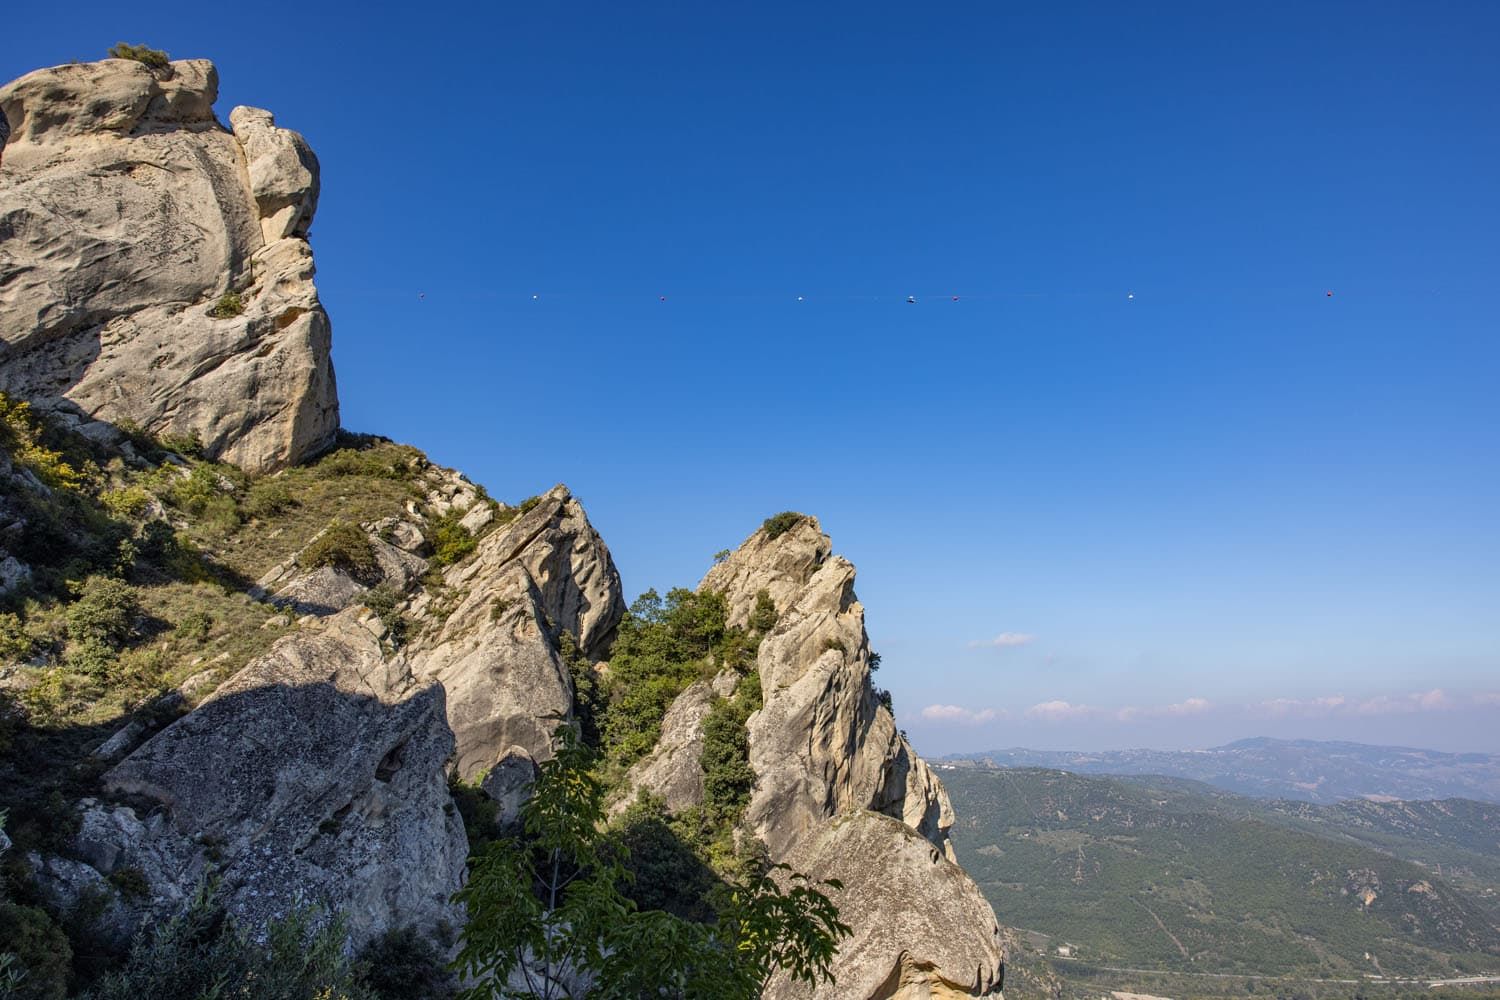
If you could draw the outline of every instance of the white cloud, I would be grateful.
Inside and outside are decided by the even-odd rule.
[[[1342,695],[1308,699],[1278,698],[1264,701],[1255,706],[1251,706],[1252,714],[1259,714],[1277,718],[1292,716],[1309,717],[1323,717],[1331,714],[1345,706],[1346,700]]]
[[[959,706],[934,704],[923,708],[920,714],[925,720],[953,722],[966,725],[977,725],[992,721],[1001,716],[996,710],[988,708],[976,711]]]
[[[983,640],[975,640],[968,643],[968,648],[1009,648],[1018,647],[1030,644],[1035,641],[1036,636],[1025,632],[1003,632],[991,639]]]
[[[1474,696],[1474,703],[1481,706],[1495,706],[1500,707],[1500,692],[1483,692]]]
[[[1026,717],[1046,721],[1063,721],[1085,717],[1095,714],[1100,710],[1081,704],[1076,705],[1063,700],[1052,700],[1034,705],[1025,710]]]
[[[1365,715],[1405,714],[1418,712],[1439,711],[1454,708],[1454,704],[1440,688],[1424,692],[1414,692],[1404,695],[1375,697],[1360,703],[1355,709],[1358,714]]]

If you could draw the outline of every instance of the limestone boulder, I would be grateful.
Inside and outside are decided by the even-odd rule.
[[[228,909],[252,926],[261,926],[303,903],[319,903],[343,913],[355,944],[407,923],[429,930],[459,919],[449,899],[460,883],[467,851],[466,837],[446,785],[445,764],[454,747],[441,686],[414,681],[401,658],[386,658],[368,622],[352,609],[288,637],[226,682],[192,712],[170,725],[105,774],[104,786],[111,795],[154,804],[145,814],[127,805],[86,804],[77,852],[105,874],[129,866],[143,874],[154,903],[165,911],[182,905],[210,869],[216,872]]]
[[[898,820],[869,811],[846,813],[818,827],[813,834],[802,839],[785,858],[792,869],[816,880],[838,880],[844,888],[830,891],[852,933],[842,944],[833,967],[835,983],[810,988],[778,973],[762,995],[769,1000],[929,1000],[1000,995],[1004,958],[1002,932],[989,905],[971,879],[926,839]]]
[[[259,472],[297,461],[331,445],[338,425],[337,394],[330,357],[331,329],[313,284],[313,256],[305,237],[316,200],[317,165],[300,136],[277,129],[267,113],[237,108],[248,147],[213,117],[219,77],[210,62],[186,59],[157,72],[135,61],[112,59],[39,70],[0,88],[0,105],[14,129],[0,172],[0,327],[0,390],[39,404],[97,437],[98,422],[131,421],[155,433],[198,436],[209,454]],[[217,309],[227,292],[239,298]]]

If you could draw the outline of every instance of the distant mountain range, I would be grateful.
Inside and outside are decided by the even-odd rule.
[[[1452,753],[1401,747],[1376,746],[1345,742],[1252,738],[1205,750],[1175,751],[1140,749],[1095,752],[1047,751],[1013,748],[944,757],[957,765],[983,763],[1002,768],[1051,768],[1080,774],[1155,775],[1191,779],[1242,795],[1328,804],[1358,798],[1381,801],[1462,798],[1500,804],[1500,754]]]
[[[1356,801],[1331,806],[1247,798],[1178,778],[1086,776],[1051,770],[938,765],[958,816],[953,838],[960,862],[985,891],[1001,921],[1017,928],[1040,954],[1013,954],[1022,965],[1049,962],[1077,996],[1150,985],[1139,970],[1190,975],[1185,981],[1155,983],[1162,990],[1242,989],[1254,977],[1314,977],[1328,982],[1395,982],[1403,977],[1500,975],[1500,806],[1461,800],[1392,803]]]

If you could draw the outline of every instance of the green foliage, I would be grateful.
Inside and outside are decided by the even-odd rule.
[[[785,511],[766,519],[762,525],[762,531],[771,539],[776,539],[799,524],[806,519],[806,515],[792,511]]]
[[[169,64],[169,58],[166,52],[150,48],[144,45],[132,45],[121,41],[112,46],[108,51],[108,56],[112,58],[133,60],[144,64],[153,69],[165,69]]]
[[[599,833],[603,822],[602,791],[591,771],[592,755],[567,726],[559,728],[557,755],[545,764],[523,813],[525,841],[494,841],[474,860],[468,882],[455,897],[469,912],[455,968],[472,985],[463,995],[465,999],[560,997],[635,998],[644,996],[741,1000],[755,998],[778,967],[811,987],[831,981],[830,968],[839,940],[851,933],[822,889],[842,888],[835,883],[817,883],[783,870],[734,892],[725,913],[713,924],[696,923],[661,910],[642,910],[618,888],[625,877],[618,843]],[[561,974],[569,969],[592,976],[597,985],[586,992],[573,992]]]
[[[749,745],[746,722],[750,714],[762,706],[758,672],[740,679],[733,699],[717,699],[703,724],[703,748],[700,761],[704,776],[703,810],[710,824],[725,829],[732,829],[739,821],[754,789],[756,776],[749,760]]]
[[[710,593],[698,594],[680,587],[669,592],[665,600],[651,589],[635,601],[620,623],[610,659],[608,705],[601,730],[604,745],[612,761],[623,768],[649,751],[660,735],[660,723],[672,701],[681,690],[711,667],[711,656],[731,636],[727,623],[727,604],[722,594]]]
[[[726,548],[717,551],[712,555],[712,560],[715,565],[722,563],[729,558],[732,553],[731,549]]]
[[[411,927],[390,930],[369,942],[359,954],[356,966],[359,982],[379,1000],[446,1000],[454,995],[455,989],[453,980],[438,949],[434,943]]]
[[[357,982],[354,968],[344,953],[345,932],[340,921],[326,919],[313,909],[296,911],[266,928],[263,944],[225,915],[210,890],[201,890],[185,913],[147,928],[135,941],[123,969],[104,978],[87,996],[87,1000],[239,1000],[372,1000],[374,994]]]
[[[174,434],[170,433],[160,435],[157,440],[161,448],[180,457],[192,459],[202,459],[205,454],[205,447],[197,431],[193,431],[186,433]]]
[[[148,898],[150,894],[150,886],[142,870],[136,866],[125,866],[117,869],[109,874],[108,881],[128,900],[136,900]]]
[[[14,400],[0,391],[0,445],[10,452],[14,461],[28,469],[50,488],[64,490],[80,490],[99,470],[90,467],[91,463],[70,462],[68,456],[49,442],[47,428],[34,416],[29,403]]]
[[[13,965],[22,975],[12,996],[17,1000],[61,1000],[65,996],[72,955],[71,946],[64,931],[40,908],[9,902],[0,902],[0,939],[8,953],[14,955]]]
[[[68,638],[80,644],[93,643],[111,651],[120,649],[129,637],[141,610],[136,590],[128,584],[118,579],[96,575],[87,578],[79,588],[78,597],[67,609],[64,616]]]
[[[477,540],[461,522],[462,514],[457,511],[450,511],[429,521],[428,539],[432,554],[430,562],[433,567],[447,566],[458,562],[473,552],[477,546]]]
[[[245,517],[264,520],[282,513],[297,504],[287,480],[283,477],[277,476],[256,480],[251,484],[241,505],[241,510]]]
[[[244,313],[245,305],[240,293],[232,291],[225,291],[210,310],[210,316],[219,319],[231,319]]]
[[[449,778],[449,790],[455,806],[464,825],[471,856],[479,853],[499,835],[498,803],[481,789],[480,780],[464,781],[455,774]]]
[[[756,593],[756,602],[748,620],[748,626],[754,632],[764,634],[770,632],[779,619],[779,614],[768,590],[762,589]]]
[[[847,655],[847,647],[843,640],[837,637],[829,636],[824,638],[820,648],[823,651],[836,650],[842,654]]]
[[[368,581],[378,576],[379,568],[373,548],[366,533],[357,525],[341,520],[334,520],[323,533],[306,546],[298,556],[299,565],[305,568],[330,567],[340,570],[359,580]]]

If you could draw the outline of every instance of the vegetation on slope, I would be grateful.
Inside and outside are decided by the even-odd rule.
[[[953,834],[960,861],[981,886],[1003,921],[1073,945],[1075,956],[1093,964],[1265,976],[1450,975],[1492,969],[1500,964],[1500,931],[1484,911],[1430,871],[1356,844],[1341,843],[1260,819],[1226,814],[1213,797],[1049,770],[946,770],[943,776],[960,820]]]

